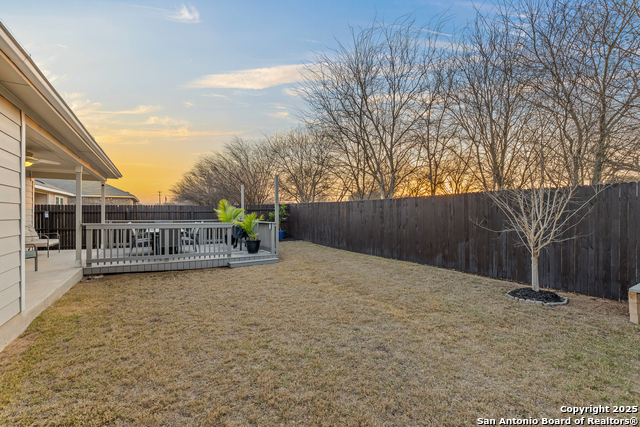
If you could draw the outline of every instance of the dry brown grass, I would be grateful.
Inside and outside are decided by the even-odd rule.
[[[300,242],[283,243],[280,264],[245,268],[111,276],[95,281],[83,281],[33,323],[25,334],[0,353],[0,424],[27,425],[472,425],[477,417],[544,416],[560,417],[560,405],[638,404],[640,392],[640,327],[629,323],[625,304],[571,294],[567,307],[547,308],[521,303],[502,296],[516,284],[420,265],[351,253]]]

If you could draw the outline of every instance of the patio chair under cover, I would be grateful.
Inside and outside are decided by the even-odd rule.
[[[242,248],[242,239],[244,239],[248,238],[248,234],[246,232],[243,228],[239,226],[234,224],[232,228],[232,244],[235,249],[239,240],[240,244],[240,251]]]
[[[25,227],[25,243],[35,245],[36,248],[47,248],[47,257],[49,257],[49,248],[57,246],[60,253],[60,235],[57,233],[38,233],[33,225],[30,224]],[[51,238],[48,236],[56,236],[56,238]]]

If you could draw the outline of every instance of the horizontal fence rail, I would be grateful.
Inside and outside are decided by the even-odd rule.
[[[517,237],[512,233],[499,234],[493,230],[501,230],[507,218],[484,193],[465,194],[399,199],[299,204],[289,204],[291,214],[289,228],[293,237],[336,248],[394,259],[399,259],[524,283],[531,283],[531,266],[530,255],[526,248],[518,244]],[[539,261],[540,286],[615,300],[627,299],[627,289],[640,281],[640,262],[638,250],[640,239],[640,200],[638,196],[639,185],[635,182],[611,185],[593,197],[595,192],[592,187],[580,187],[576,195],[577,200],[591,200],[589,213],[567,233],[568,240],[552,244],[541,254]]]
[[[122,264],[164,262],[208,259],[223,257],[231,257],[232,249],[232,223],[167,223],[151,222],[119,224],[114,223],[100,224],[83,224],[86,240],[86,266],[110,266]]]

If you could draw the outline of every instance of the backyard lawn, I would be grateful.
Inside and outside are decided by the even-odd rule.
[[[240,268],[105,276],[96,280],[83,280],[31,325],[26,333],[0,353],[0,425],[428,425],[451,426],[475,424],[475,419],[523,416],[565,418],[560,406],[640,404],[640,327],[629,323],[626,303],[569,294],[569,306],[550,308],[521,303],[502,294],[521,285],[442,269],[341,251],[304,242],[282,243],[280,264]]]

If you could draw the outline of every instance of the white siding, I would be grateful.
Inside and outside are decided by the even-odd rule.
[[[0,325],[4,323],[20,312],[20,266],[21,262],[20,231],[20,190],[22,182],[20,175],[21,162],[20,153],[20,111],[1,96],[0,98]]]

